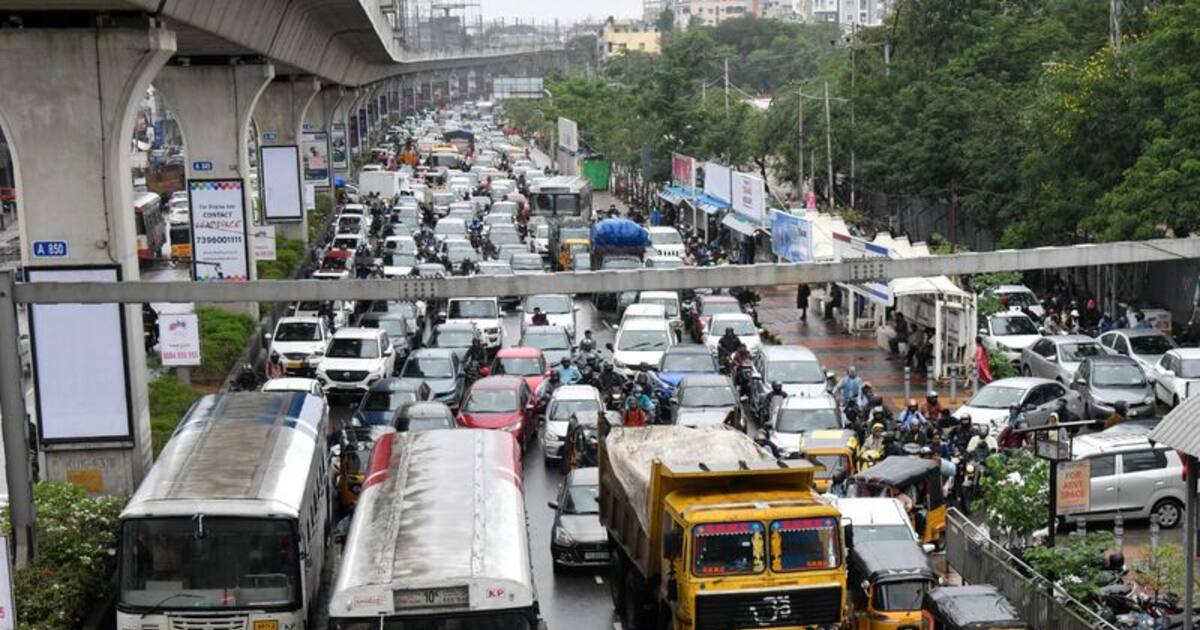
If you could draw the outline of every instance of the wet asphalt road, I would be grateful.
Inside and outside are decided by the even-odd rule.
[[[550,553],[551,528],[554,514],[546,503],[556,498],[563,477],[556,466],[547,467],[541,455],[540,443],[526,453],[524,465],[525,496],[529,527],[529,540],[536,587],[543,617],[549,629],[591,630],[612,629],[616,620],[609,594],[605,569],[567,570],[554,574]],[[613,341],[614,331],[611,327],[611,313],[603,319],[588,300],[578,300],[577,331],[591,329],[601,348]],[[519,313],[510,310],[505,317],[506,345],[515,345],[520,336]],[[351,417],[353,409],[347,401],[333,401],[332,423],[335,428]],[[320,600],[328,601],[327,593]]]

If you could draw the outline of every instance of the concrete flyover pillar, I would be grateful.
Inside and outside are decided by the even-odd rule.
[[[266,87],[255,108],[254,116],[259,135],[259,146],[299,145],[306,112],[320,90],[320,81],[314,77],[275,79]],[[277,228],[285,238],[307,241],[307,212],[303,212],[301,221],[280,222]],[[303,186],[302,168],[299,174]]]
[[[163,68],[153,84],[163,93],[176,115],[184,140],[187,179],[243,178],[243,202],[250,218],[257,198],[251,185],[248,136],[251,117],[263,92],[274,76],[274,67],[269,64],[230,64],[197,65],[171,65]],[[256,278],[255,264],[250,264],[251,279]]]
[[[139,280],[138,238],[133,209],[130,145],[137,111],[153,78],[175,51],[175,33],[151,26],[144,28],[29,28],[0,30],[0,122],[12,152],[21,221],[22,263],[39,266],[116,266],[125,280]],[[102,440],[89,437],[43,444],[46,467],[43,477],[54,480],[75,479],[96,492],[127,495],[136,489],[152,462],[145,358],[140,305],[124,307],[123,332],[129,430]],[[81,359],[74,374],[58,368],[53,375],[60,386],[65,382],[94,383],[93,363]],[[86,418],[71,421],[72,412],[58,412],[53,420],[60,437],[68,432],[90,433]],[[33,241],[66,241],[65,257],[33,258]],[[90,401],[77,399],[71,407],[87,410]],[[25,418],[4,418],[4,422],[25,422]],[[38,344],[64,341],[42,338]]]

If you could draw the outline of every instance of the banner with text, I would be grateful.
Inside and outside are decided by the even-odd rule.
[[[689,190],[694,190],[696,183],[696,159],[677,153],[673,153],[671,163],[672,183],[678,186],[686,187]]]
[[[181,312],[180,314],[164,314],[159,317],[159,348],[162,366],[197,366],[201,364],[201,356],[198,315]]]
[[[276,229],[274,225],[257,225],[253,227],[252,242],[252,246],[255,261],[275,261],[277,256],[276,247]]]
[[[302,164],[304,176],[304,182],[324,187],[330,185],[329,136],[324,131],[304,132],[301,147]]]
[[[833,257],[840,262],[881,257],[892,258],[890,249],[850,235],[834,232],[832,236]],[[871,301],[890,307],[894,305],[894,295],[889,282],[882,282],[872,281],[859,284],[849,283],[837,283],[842,287],[862,296]]]
[[[336,171],[346,171],[349,166],[346,132],[346,127],[344,123],[335,123],[331,124],[330,141],[331,148],[330,148],[332,168]]]
[[[782,261],[797,263],[813,262],[811,223],[808,219],[779,210],[772,210],[770,227],[773,253]]]
[[[249,255],[246,214],[243,195],[243,181],[239,179],[189,180],[190,215],[192,226],[193,278],[198,281],[244,281],[248,279]]]
[[[1056,508],[1058,516],[1063,516],[1090,511],[1090,492],[1091,486],[1090,459],[1082,459],[1075,461],[1050,462],[1058,467],[1056,495]]]
[[[763,223],[765,219],[765,188],[764,181],[759,177],[747,173],[736,172],[732,173],[732,191],[733,197],[730,201],[734,211],[759,224]]]
[[[733,173],[729,167],[713,162],[705,162],[704,167],[704,193],[725,202],[732,202],[731,178]]]

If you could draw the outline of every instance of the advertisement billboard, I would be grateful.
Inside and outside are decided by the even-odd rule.
[[[249,245],[247,235],[247,224],[243,193],[243,181],[239,179],[222,179],[218,180],[189,180],[190,215],[192,231],[193,279],[197,281],[246,281],[249,276]]]
[[[811,222],[805,218],[777,210],[772,210],[770,227],[773,253],[782,261],[797,263],[809,262],[813,261]]]
[[[41,440],[48,443],[131,440],[132,414],[128,378],[124,309],[115,304],[33,304],[29,306],[29,319],[36,413]],[[29,282],[120,282],[119,268],[112,266],[86,267],[26,268]]]
[[[890,249],[843,233],[833,232],[832,236],[833,256],[837,261],[860,260],[879,257],[888,258],[892,257]],[[894,304],[894,295],[889,282],[868,281],[860,284],[844,283],[837,283],[842,287],[861,295],[867,299],[891,308]]]
[[[300,176],[299,148],[294,145],[261,146],[260,153],[260,181],[263,197],[263,217],[270,222],[280,222],[299,221],[303,219],[302,192]]]
[[[578,128],[576,122],[572,120],[560,117],[557,124],[558,134],[558,147],[573,154],[578,152],[579,148],[578,139]]]
[[[678,153],[672,153],[671,162],[672,184],[694,190],[696,182],[696,163],[695,159]]]
[[[349,167],[346,127],[345,123],[334,123],[331,125],[330,140],[330,159],[333,170],[338,171],[346,171]]]
[[[1072,461],[1061,461],[1056,464],[1052,462],[1051,465],[1057,465],[1056,511],[1058,516],[1065,516],[1078,513],[1085,513],[1090,511],[1090,497],[1091,481],[1090,468],[1091,460],[1087,459]]]
[[[302,133],[301,150],[301,157],[305,183],[323,187],[330,185],[329,133],[320,131]]]
[[[201,356],[198,315],[191,313],[179,313],[177,314],[164,314],[159,317],[159,350],[162,366],[197,366],[201,364]]]
[[[763,179],[754,175],[734,171],[732,175],[732,199],[729,200],[735,212],[756,223],[761,224],[765,221],[765,185]]]
[[[714,162],[706,162],[704,166],[705,177],[704,180],[704,193],[725,202],[731,202],[732,198],[731,189],[731,181],[732,173],[730,168]]]

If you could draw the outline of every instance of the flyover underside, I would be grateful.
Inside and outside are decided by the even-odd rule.
[[[535,275],[422,278],[408,277],[389,280],[352,280],[329,282],[304,280],[238,283],[132,282],[109,284],[65,283],[20,283],[13,288],[16,302],[29,303],[258,302],[284,302],[304,300],[401,300],[553,293],[583,294],[635,291],[856,282],[885,279],[1077,267],[1200,258],[1200,239],[1189,238],[973,253],[896,260],[884,259],[798,264],[767,264],[693,268],[561,273]]]

